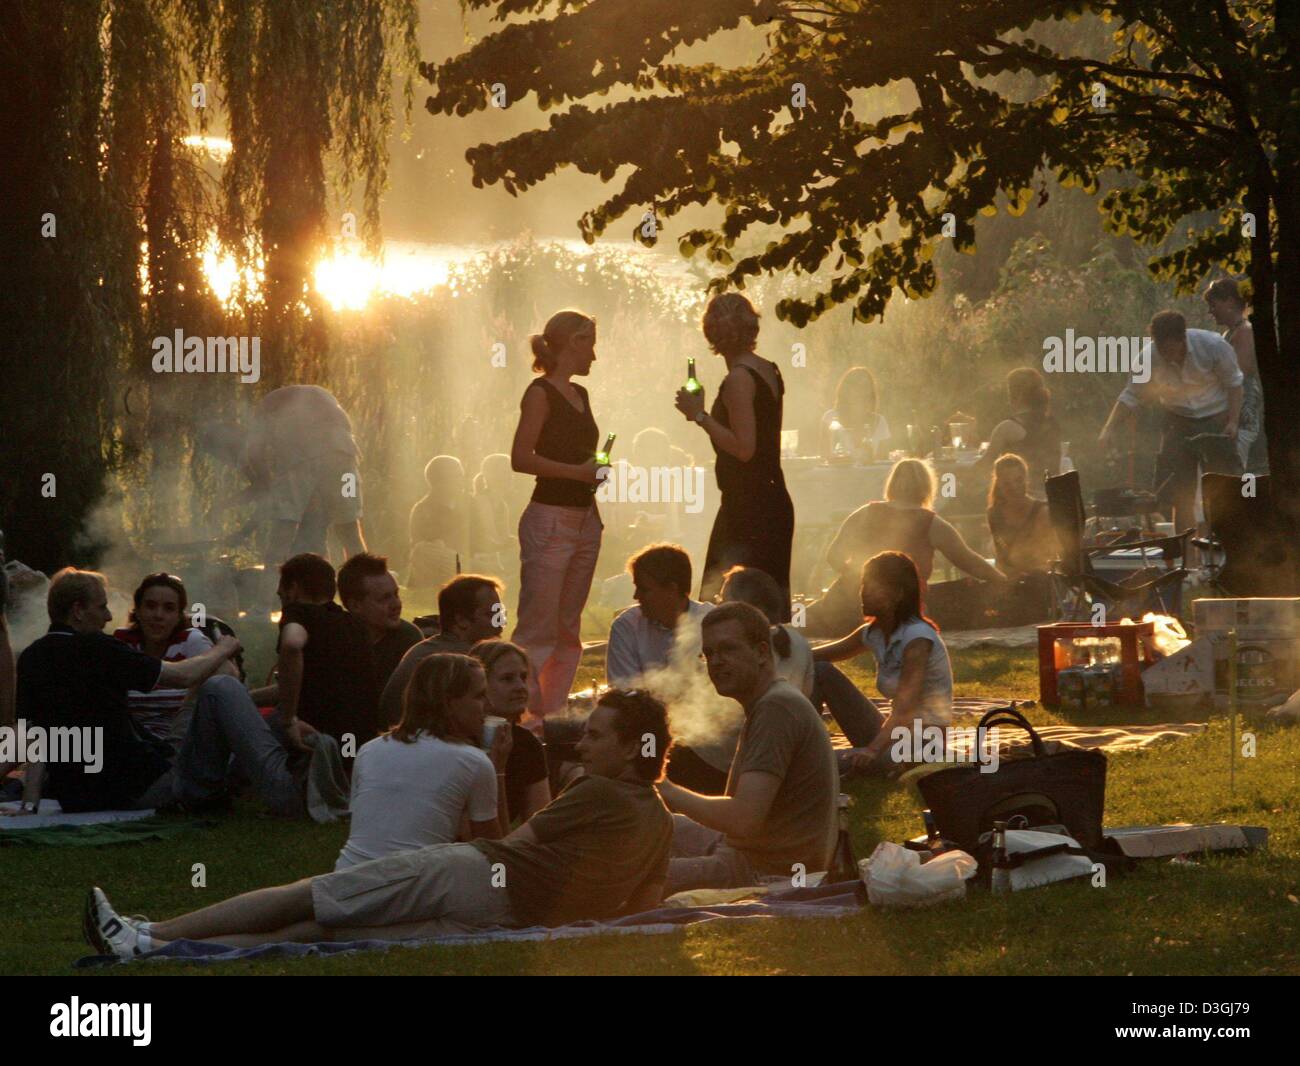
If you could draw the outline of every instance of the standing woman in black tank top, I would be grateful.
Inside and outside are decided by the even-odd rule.
[[[536,487],[519,523],[521,573],[518,617],[512,640],[527,650],[531,661],[529,710],[538,717],[563,709],[581,658],[580,623],[598,557],[603,527],[596,506],[598,430],[585,389],[569,379],[588,375],[595,358],[596,321],[581,312],[566,309],[551,316],[542,333],[531,337],[535,371],[542,375],[525,389],[511,455],[513,470],[537,476]]]
[[[728,371],[710,412],[704,412],[703,392],[692,394],[683,388],[677,393],[676,408],[706,431],[716,454],[716,474],[721,500],[707,550],[700,596],[707,601],[720,590],[725,572],[736,564],[760,569],[776,580],[786,601],[784,620],[789,621],[790,567],[794,512],[780,465],[780,441],[784,387],[778,367],[753,352],[759,328],[759,316],[747,298],[735,292],[714,296],[703,316],[703,331],[711,349],[725,360]]]

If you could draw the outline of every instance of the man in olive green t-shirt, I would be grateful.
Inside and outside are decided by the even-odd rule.
[[[834,847],[839,780],[830,740],[819,714],[799,691],[775,676],[768,620],[756,609],[744,603],[726,603],[703,618],[703,651],[716,692],[739,701],[746,715],[723,797],[702,796],[664,780],[656,786],[667,807],[675,812],[673,846],[665,894],[696,888],[739,887],[754,884],[761,875],[785,875],[826,869]]]

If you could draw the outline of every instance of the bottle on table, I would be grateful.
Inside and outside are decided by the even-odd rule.
[[[610,463],[610,454],[617,435],[610,432],[606,438],[603,446],[595,455],[595,460],[598,466],[609,467]],[[590,487],[590,491],[594,495],[603,483],[604,479],[600,477],[595,484]]]
[[[687,380],[684,386],[687,392],[694,394],[702,391],[703,387],[696,374],[696,359],[692,357],[688,359],[688,375]]]
[[[997,896],[1011,893],[1011,869],[1006,844],[1006,821],[995,821],[993,832],[993,864],[990,884],[991,892]]]

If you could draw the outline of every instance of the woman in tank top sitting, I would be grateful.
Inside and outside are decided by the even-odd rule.
[[[902,552],[892,551],[877,554],[866,563],[861,571],[860,600],[863,623],[838,641],[813,647],[819,686],[852,691],[861,705],[859,717],[871,719],[875,729],[867,743],[840,754],[840,771],[888,773],[903,768],[903,764],[918,761],[918,746],[925,738],[925,727],[947,728],[952,714],[953,681],[948,653],[936,626],[922,613],[921,582],[915,563]],[[876,688],[893,702],[887,717],[831,663],[856,657],[869,648],[876,659]],[[896,745],[905,742],[907,746],[897,758]]]
[[[987,519],[995,550],[997,567],[1011,578],[1044,573],[1060,551],[1051,522],[1047,503],[1028,495],[1028,470],[1026,462],[1017,454],[1005,454],[996,461],[988,498]]]
[[[933,471],[923,460],[903,458],[895,464],[885,485],[885,501],[873,501],[857,509],[845,519],[827,551],[824,561],[837,575],[824,597],[807,608],[807,626],[818,636],[843,631],[858,619],[858,583],[863,563],[881,551],[900,551],[912,558],[922,583],[929,582],[936,549],[962,572],[982,581],[1003,581],[1005,576],[968,546],[958,531],[931,508],[936,489]]]
[[[591,317],[574,310],[563,310],[550,317],[542,333],[531,337],[534,371],[542,375],[523,392],[520,418],[512,446],[511,464],[514,471],[537,476],[536,488],[519,521],[520,587],[517,624],[511,640],[525,649],[531,661],[529,710],[539,718],[564,707],[581,658],[580,624],[598,558],[603,528],[595,500],[599,468],[595,458],[599,434],[586,390],[569,379],[588,375],[595,360],[596,323]]]
[[[1010,578],[1011,584],[988,599],[996,624],[1004,626],[1027,625],[1049,620],[1052,607],[1052,582],[1049,571],[1060,550],[1046,502],[1027,495],[1028,472],[1025,461],[1016,454],[1005,454],[996,461],[988,499],[987,518],[994,545],[996,565]]]

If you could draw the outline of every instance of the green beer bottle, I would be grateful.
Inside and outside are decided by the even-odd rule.
[[[688,377],[685,386],[686,391],[693,393],[698,393],[702,391],[703,387],[696,375],[696,362],[694,358],[688,358]]]
[[[608,467],[610,464],[610,454],[617,435],[610,432],[606,438],[603,447],[595,455],[595,460],[598,466]],[[601,479],[591,486],[590,490],[593,495],[597,492],[605,479]]]

